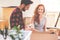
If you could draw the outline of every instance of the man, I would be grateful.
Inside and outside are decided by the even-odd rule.
[[[21,26],[20,30],[21,29],[25,27],[25,25],[23,20],[22,11],[25,11],[29,9],[30,5],[30,4],[34,3],[30,0],[21,0],[21,2],[20,6],[16,7],[16,8],[12,13],[10,17],[10,24],[11,28],[15,26],[21,25],[19,26]]]

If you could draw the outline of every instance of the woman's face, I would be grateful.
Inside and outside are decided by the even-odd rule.
[[[44,7],[43,6],[39,6],[38,10],[38,14],[42,15],[44,12]]]

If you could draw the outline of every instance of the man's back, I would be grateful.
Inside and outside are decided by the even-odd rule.
[[[21,10],[17,7],[12,13],[10,17],[10,24],[11,28],[15,26],[16,26],[20,25],[22,29],[24,26],[24,21],[23,20],[22,11],[19,11]]]

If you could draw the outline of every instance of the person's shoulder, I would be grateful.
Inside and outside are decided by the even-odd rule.
[[[17,12],[17,8],[16,7],[13,11],[14,13]]]
[[[12,13],[16,13],[20,11],[20,10],[17,6],[13,11]]]
[[[16,14],[17,12],[16,13],[16,8],[12,11],[11,16],[12,16]]]

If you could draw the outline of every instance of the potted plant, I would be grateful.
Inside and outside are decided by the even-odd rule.
[[[12,32],[9,32],[13,34],[10,34],[10,37],[14,40],[22,40],[22,32],[20,30],[20,25],[16,26],[15,25],[12,29]],[[12,33],[13,32],[15,33]]]

